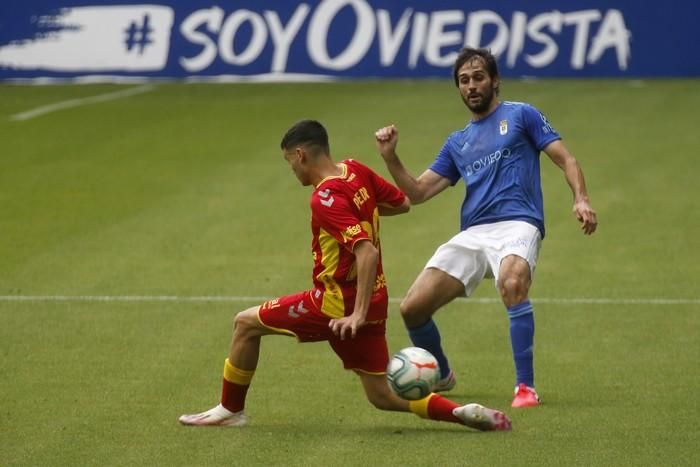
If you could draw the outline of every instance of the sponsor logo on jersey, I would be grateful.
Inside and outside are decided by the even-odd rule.
[[[330,189],[325,189],[327,190],[318,191],[318,196],[323,199],[320,200],[321,204],[327,207],[331,207],[334,202],[334,198],[330,193]]]
[[[470,176],[479,171],[496,163],[502,159],[508,159],[511,155],[511,151],[508,147],[504,147],[478,159],[467,165],[465,169],[467,176]]]
[[[347,240],[351,239],[355,236],[362,232],[362,228],[360,224],[357,224],[352,226],[348,226],[344,232],[343,233],[343,237]]]

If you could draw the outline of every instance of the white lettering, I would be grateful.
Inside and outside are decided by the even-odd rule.
[[[575,24],[575,32],[570,65],[575,69],[582,69],[584,65],[590,25],[591,22],[600,20],[602,14],[597,10],[584,10],[564,15],[564,23],[568,25]]]
[[[626,70],[628,65],[628,60],[630,56],[630,39],[631,33],[626,27],[621,11],[612,9],[608,11],[602,21],[597,34],[592,42],[591,48],[588,55],[587,62],[592,64],[597,62],[607,48],[614,47],[616,50],[617,61],[621,70]]]
[[[562,31],[562,20],[561,13],[555,11],[553,12],[545,13],[535,16],[529,23],[527,28],[528,36],[536,42],[544,45],[543,50],[537,54],[533,55],[529,54],[525,56],[525,62],[535,68],[541,68],[546,66],[554,61],[558,53],[558,47],[556,42],[548,35],[540,31],[547,26],[551,32],[558,34]]]
[[[520,55],[524,47],[525,41],[525,36],[527,24],[527,16],[524,12],[518,11],[514,11],[512,19],[510,33],[510,41],[507,54],[506,63],[509,68],[515,67],[517,57]]]
[[[376,27],[374,13],[367,3],[362,0],[324,0],[319,6],[311,19],[307,39],[307,49],[311,58],[316,65],[332,70],[345,70],[355,65],[364,57],[374,38]],[[333,59],[329,56],[327,46],[329,28],[334,17],[344,6],[351,6],[357,17],[357,27],[350,43],[345,50]]]
[[[362,63],[371,67],[371,60],[378,60],[374,67],[416,69],[418,65],[439,68],[451,67],[461,45],[489,48],[493,54],[503,59],[504,67],[515,68],[520,60],[532,68],[544,68],[558,61],[561,51],[571,46],[568,69],[578,70],[597,63],[612,48],[620,70],[627,70],[631,54],[631,37],[622,12],[616,9],[604,10],[591,9],[568,12],[546,11],[529,18],[524,11],[513,11],[510,22],[494,11],[482,10],[467,13],[460,9],[421,12],[411,8],[373,9],[367,0],[322,0],[314,6],[307,3],[297,3],[290,17],[284,21],[276,10],[253,11],[245,9],[234,10],[229,16],[218,6],[197,10],[184,19],[179,28],[181,35],[197,51],[195,55],[178,57],[179,64],[188,72],[199,72],[212,66],[219,56],[224,65],[246,66],[262,59],[269,60],[269,71],[283,74],[287,68],[291,50],[299,51],[300,42],[305,41],[307,55],[303,58],[322,70],[343,71]],[[349,24],[355,29],[342,28],[352,14]],[[573,27],[563,36],[564,27]],[[397,15],[392,24],[392,14]],[[306,37],[299,37],[302,30]]]
[[[408,60],[409,68],[416,68],[419,57],[423,52],[425,47],[429,17],[426,13],[416,13],[414,17],[412,33],[409,51],[409,58]]]
[[[253,11],[242,9],[235,12],[227,18],[221,30],[219,38],[219,53],[223,61],[229,64],[242,66],[250,64],[259,56],[265,45],[267,37],[267,31],[264,21],[261,16]],[[240,54],[236,54],[235,47],[235,36],[239,29],[245,22],[251,23],[252,31],[252,35],[247,45]]]
[[[441,47],[457,46],[462,43],[462,34],[458,31],[445,31],[445,27],[451,25],[455,25],[464,23],[464,13],[460,10],[449,10],[447,11],[436,11],[431,16],[426,45],[425,50],[425,56],[426,60],[430,65],[437,66],[451,66],[454,62],[457,55],[457,50],[445,55],[441,55]]]
[[[511,153],[510,149],[506,147],[487,155],[475,160],[470,164],[465,167],[466,175],[470,176],[482,169],[483,169],[497,162],[502,158],[507,159],[510,157]]]
[[[387,67],[392,65],[410,26],[410,19],[413,10],[409,8],[405,10],[397,23],[396,28],[392,34],[391,24],[389,11],[381,9],[377,11],[377,21],[379,42],[380,62],[382,66]]]
[[[189,72],[197,72],[209,67],[216,57],[217,53],[217,48],[215,43],[204,33],[196,31],[202,24],[206,25],[208,30],[212,33],[216,33],[220,30],[224,15],[223,9],[217,7],[213,7],[209,9],[198,10],[194,12],[183,21],[180,27],[180,31],[186,39],[192,43],[202,45],[203,49],[197,56],[190,58],[180,57],[179,62],[182,67]]]
[[[467,31],[465,45],[476,47],[482,47],[490,49],[493,54],[497,56],[501,55],[505,50],[508,44],[508,27],[504,20],[495,12],[488,10],[480,10],[470,14],[467,23]],[[481,45],[483,29],[486,24],[492,24],[496,26],[497,32],[492,41],[488,44]]]
[[[285,28],[282,24],[276,11],[265,11],[264,14],[270,29],[270,35],[274,44],[274,52],[271,67],[272,72],[285,72],[290,47],[309,12],[311,8],[306,4],[301,3],[297,8]]]

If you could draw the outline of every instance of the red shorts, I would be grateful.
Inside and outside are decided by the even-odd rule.
[[[311,296],[311,291],[304,291],[265,302],[259,307],[258,318],[263,325],[278,332],[294,336],[301,342],[328,341],[331,347],[343,362],[345,369],[352,369],[374,374],[385,374],[389,359],[388,350],[385,334],[385,320],[371,322],[360,328],[354,338],[347,337],[343,341],[330,330],[329,325],[331,318],[321,312]]]

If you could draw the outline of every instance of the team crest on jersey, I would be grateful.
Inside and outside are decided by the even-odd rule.
[[[500,135],[506,135],[508,131],[508,121],[506,120],[501,120],[499,125],[499,129]]]

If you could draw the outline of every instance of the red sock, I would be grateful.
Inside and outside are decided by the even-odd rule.
[[[221,401],[221,405],[232,412],[238,412],[244,409],[245,400],[249,385],[240,385],[227,381],[224,377],[223,381]]]
[[[428,405],[428,414],[431,419],[462,424],[460,419],[453,415],[452,411],[460,405],[450,400],[439,395],[436,394],[430,398]]]
[[[238,412],[244,409],[246,395],[255,370],[244,370],[234,367],[226,358],[224,369],[224,373],[222,389],[221,405],[232,412]]]

